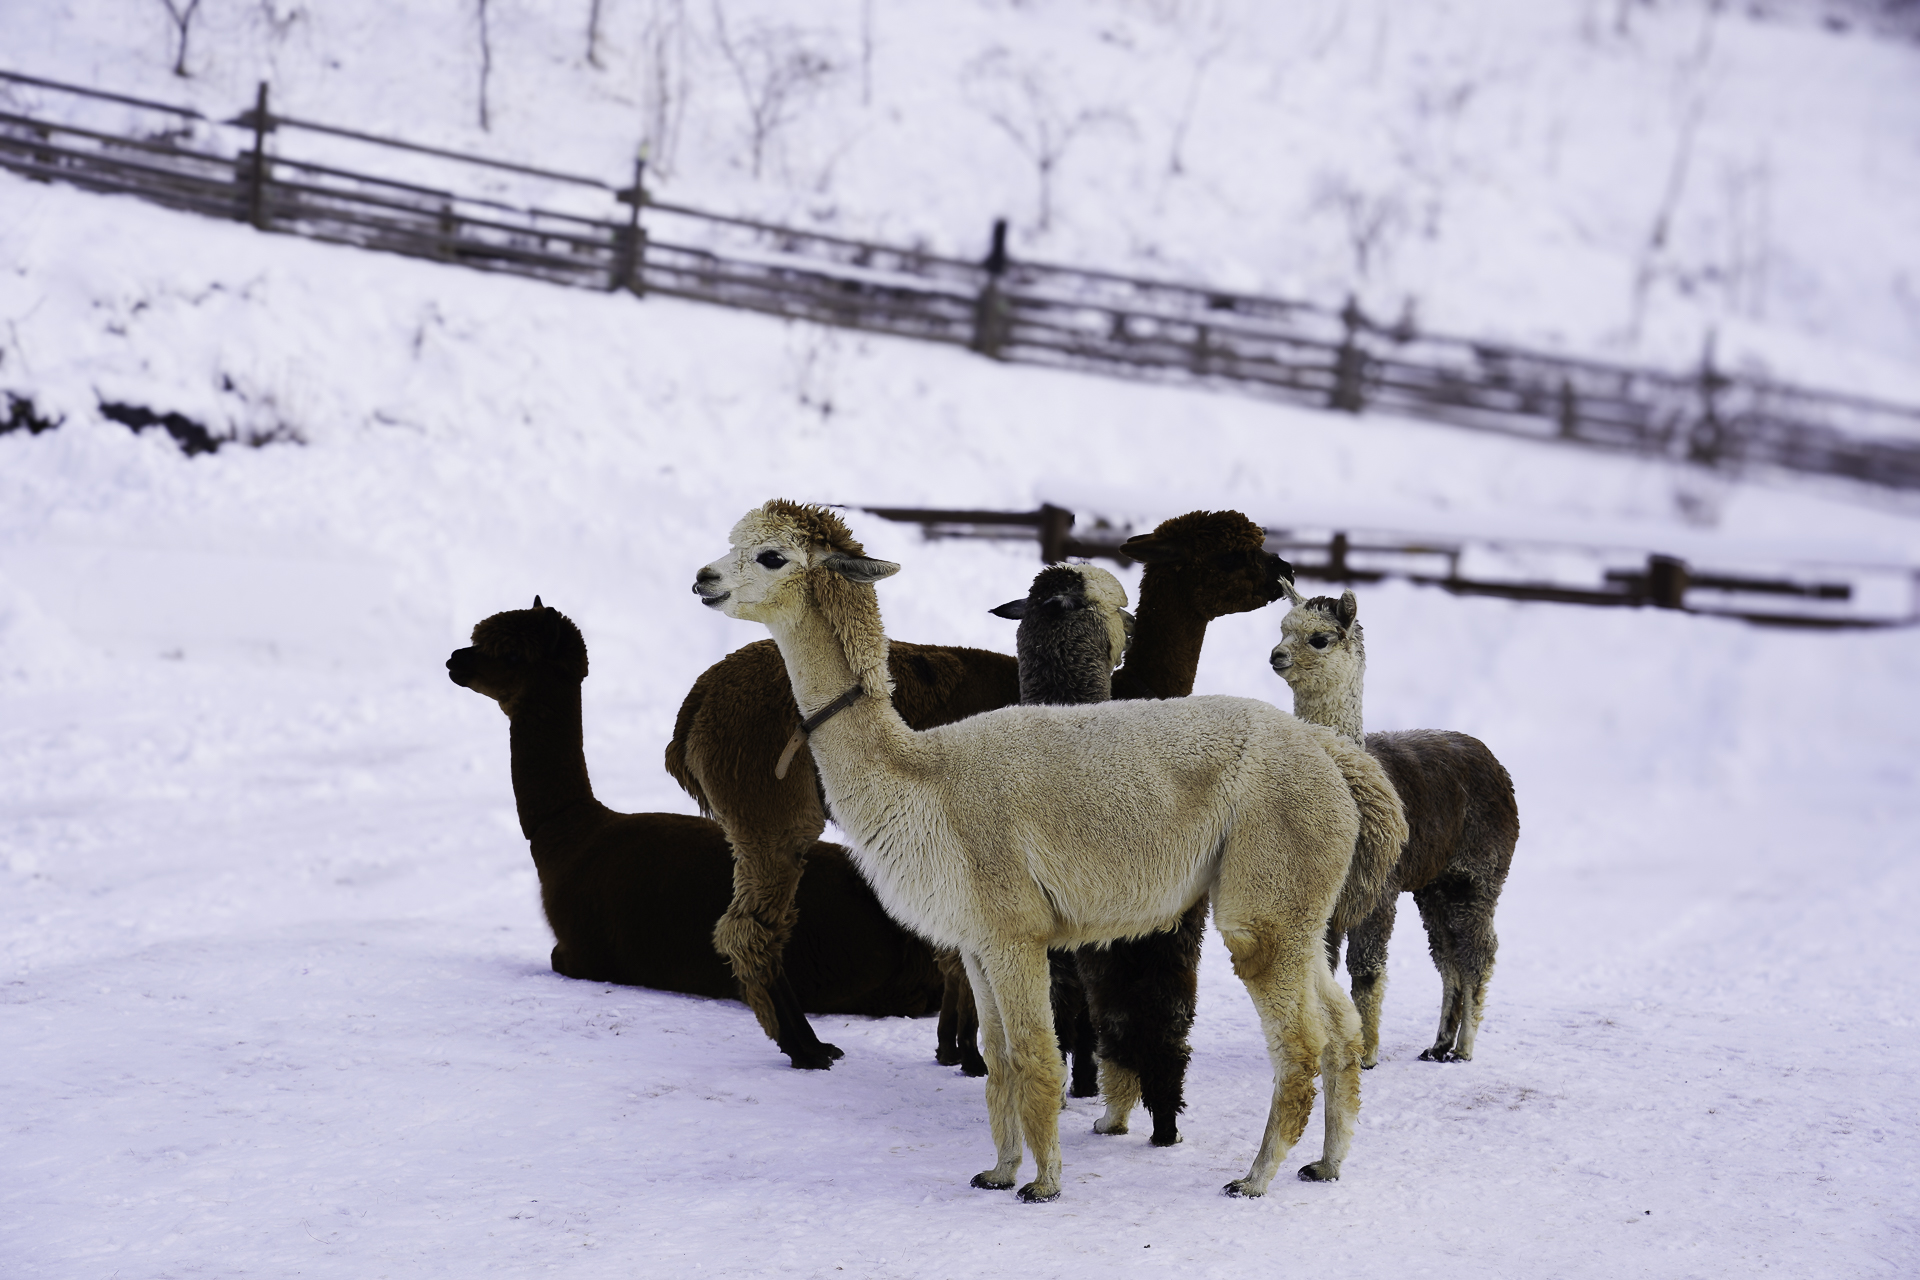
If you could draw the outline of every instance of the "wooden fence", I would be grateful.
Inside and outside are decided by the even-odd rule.
[[[265,84],[251,108],[224,122],[188,109],[0,70],[0,166],[32,178],[120,194],[280,232],[582,287],[677,297],[877,333],[964,346],[991,358],[1147,379],[1234,387],[1295,403],[1358,413],[1372,411],[1730,468],[1772,467],[1920,490],[1920,410],[1717,370],[1710,355],[1688,372],[1589,361],[1378,324],[1351,302],[1343,308],[1012,259],[999,223],[985,259],[971,261],[725,216],[651,198],[641,164],[626,185],[428,147],[273,113]],[[288,151],[284,140],[303,137],[349,144],[581,193],[596,212],[563,212],[360,171]],[[111,127],[80,119],[119,113]]]
[[[1265,547],[1288,560],[1297,582],[1312,580],[1350,585],[1397,578],[1459,594],[1599,607],[1655,607],[1771,625],[1824,629],[1903,627],[1920,623],[1920,574],[1910,565],[1806,564],[1768,574],[1695,568],[1679,557],[1655,552],[1632,564],[1624,550],[1555,542],[1396,536],[1357,541],[1341,530],[1310,538],[1292,530],[1266,529]],[[1030,512],[884,507],[857,508],[884,519],[920,525],[927,539],[1033,540],[1043,562],[1104,558],[1125,565],[1133,563],[1121,548],[1132,530],[1102,522],[1077,535],[1075,512],[1049,504]],[[1592,564],[1596,581],[1587,583],[1495,578],[1462,574],[1462,561],[1470,551],[1492,547],[1577,553]]]

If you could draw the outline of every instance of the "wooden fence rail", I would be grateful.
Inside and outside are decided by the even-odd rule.
[[[1266,529],[1265,547],[1288,560],[1296,581],[1314,580],[1342,584],[1376,583],[1393,577],[1459,594],[1524,601],[1607,607],[1654,607],[1770,625],[1833,630],[1910,626],[1920,623],[1920,574],[1910,566],[1825,564],[1793,567],[1765,577],[1752,572],[1698,570],[1679,557],[1653,552],[1633,566],[1603,567],[1603,561],[1623,557],[1622,549],[1497,539],[1497,546],[1579,550],[1596,563],[1598,582],[1591,584],[1466,576],[1461,571],[1462,557],[1471,549],[1467,540],[1407,536],[1360,542],[1337,530],[1323,537],[1304,537],[1291,530]],[[889,507],[857,508],[884,519],[920,525],[926,539],[1032,540],[1043,562],[1102,558],[1131,565],[1121,546],[1133,530],[1100,522],[1076,535],[1076,513],[1048,503],[1034,511],[1020,512]],[[1898,585],[1897,600],[1863,605],[1855,588],[1871,578],[1878,586]]]
[[[1798,387],[1716,369],[1710,352],[1693,371],[1637,368],[1437,335],[1375,322],[1351,302],[1340,308],[1010,258],[999,223],[985,260],[971,261],[733,217],[651,199],[640,164],[628,185],[460,153],[274,114],[264,84],[253,107],[222,123],[185,108],[0,70],[0,169],[276,231],[574,286],[683,298],[876,333],[964,346],[991,358],[1146,379],[1232,387],[1281,400],[1356,413],[1370,411],[1731,468],[1772,467],[1920,490],[1920,409]],[[270,145],[300,133],[595,195],[604,212],[568,213],[345,168]]]

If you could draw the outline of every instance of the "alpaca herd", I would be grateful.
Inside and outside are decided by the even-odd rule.
[[[701,675],[680,707],[665,765],[705,816],[615,813],[593,799],[581,741],[586,644],[575,624],[544,604],[488,617],[446,664],[452,681],[494,699],[509,718],[514,795],[555,939],[551,967],[564,976],[743,1001],[794,1067],[825,1069],[842,1051],[817,1039],[804,1014],[939,1015],[937,1060],[982,1075],[996,1163],[971,1179],[976,1188],[1011,1189],[1028,1153],[1035,1167],[1019,1198],[1045,1202],[1061,1194],[1059,1123],[1063,1092],[1105,1097],[1095,1133],[1124,1134],[1136,1103],[1152,1117],[1152,1145],[1178,1143],[1203,930],[1209,912],[1257,1012],[1274,1077],[1266,1122],[1250,1167],[1226,1192],[1261,1196],[1304,1131],[1324,1078],[1324,1139],[1302,1180],[1336,1180],[1352,1143],[1362,1070],[1378,1062],[1386,950],[1400,891],[1414,893],[1443,985],[1440,1027],[1423,1060],[1470,1061],[1497,945],[1491,921],[1519,831],[1510,779],[1483,743],[1456,732],[1362,733],[1364,646],[1354,597],[1302,599],[1259,528],[1237,512],[1191,512],[1123,545],[1143,567],[1136,616],[1118,579],[1090,565],[1052,565],[995,614],[1018,621],[1017,659],[985,650],[895,643],[885,635],[875,586],[900,566],[869,557],[833,511],[774,499],[737,522],[726,554],[697,572],[693,589],[705,606],[769,630]],[[1191,695],[1208,621],[1290,600],[1270,662],[1294,693],[1292,716],[1256,699]],[[830,815],[849,840],[846,849],[819,840]],[[1333,978],[1344,941],[1352,995]]]

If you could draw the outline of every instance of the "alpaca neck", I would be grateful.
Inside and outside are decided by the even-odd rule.
[[[1192,694],[1208,620],[1157,565],[1149,565],[1142,576],[1134,636],[1123,664],[1114,674],[1112,684],[1114,697],[1182,698]]]
[[[796,618],[769,625],[781,654],[802,718],[828,706],[856,684],[864,685],[866,694],[816,728],[809,739],[816,767],[832,792],[838,763],[853,764],[853,756],[842,751],[857,752],[861,767],[887,769],[911,753],[914,734],[895,709],[887,689],[884,651],[877,680],[874,672],[856,673],[839,638],[821,614],[809,609]],[[836,807],[836,817],[845,819]]]
[[[1362,703],[1364,664],[1353,679],[1345,682],[1332,682],[1311,688],[1295,688],[1294,693],[1294,714],[1299,719],[1335,730],[1364,747]]]
[[[595,802],[584,758],[580,687],[575,683],[569,688],[540,695],[522,695],[510,715],[510,733],[513,782],[521,830],[530,841],[543,823],[579,805]]]

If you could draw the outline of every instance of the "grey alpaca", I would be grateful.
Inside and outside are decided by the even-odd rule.
[[[1100,946],[1079,948],[1068,955],[1053,952],[1056,1029],[1064,1050],[1073,1058],[1073,1096],[1091,1095],[1093,1051],[1097,1050],[1108,1112],[1094,1125],[1099,1134],[1126,1134],[1132,1105],[1142,1101],[1154,1123],[1150,1143],[1165,1147],[1181,1142],[1176,1119],[1184,1107],[1184,1080],[1191,1053],[1187,1040],[1197,1007],[1197,971],[1206,913],[1204,901],[1183,915],[1175,929]],[[994,614],[1020,620],[1017,643],[1022,703],[1079,704],[1111,700],[1112,672],[1134,630],[1122,586],[1109,572],[1090,566],[1053,566],[1036,575],[1027,598],[996,607]]]
[[[1432,1061],[1470,1061],[1497,949],[1494,914],[1520,831],[1512,780],[1492,752],[1476,738],[1457,732],[1424,730],[1363,734],[1364,638],[1353,593],[1304,600],[1288,586],[1287,594],[1294,606],[1282,621],[1282,637],[1271,653],[1271,665],[1293,690],[1295,716],[1333,729],[1362,744],[1386,771],[1402,799],[1410,834],[1387,890],[1347,933],[1347,965],[1362,1024],[1364,1068],[1377,1065],[1388,946],[1400,891],[1412,892],[1428,934],[1430,952],[1444,984],[1436,1041],[1419,1058]],[[1332,926],[1328,935],[1329,961],[1337,963],[1342,935]]]
[[[993,608],[994,615],[1020,622],[1017,634],[1020,704],[1069,705],[1110,701],[1113,668],[1120,662],[1133,629],[1133,616],[1125,611],[1125,588],[1108,572],[1090,566],[1056,565],[1039,571],[1027,596]],[[1100,1092],[1096,1072],[1096,1031],[1076,952],[1049,952],[1051,994],[1056,1036],[1070,1065],[1069,1092],[1073,1097],[1090,1097]]]

